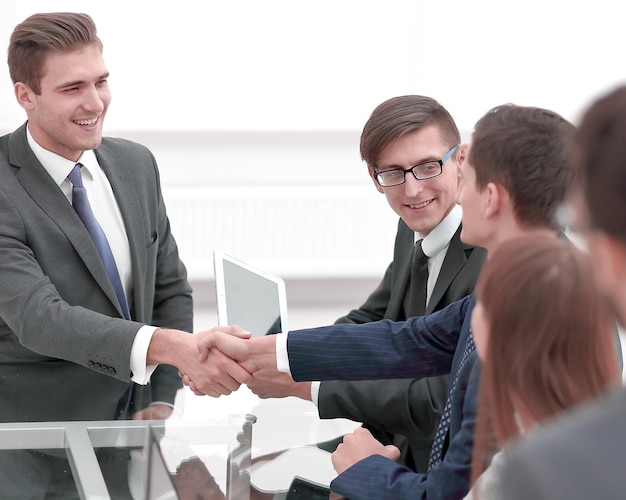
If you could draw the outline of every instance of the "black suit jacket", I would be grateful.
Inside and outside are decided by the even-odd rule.
[[[142,145],[119,139],[105,138],[94,152],[111,185],[122,215],[129,240],[132,263],[133,289],[128,298],[133,321],[124,321],[116,295],[90,236],[65,196],[28,146],[25,125],[0,139],[0,324],[0,421],[109,420],[116,418],[120,397],[130,378],[130,353],[137,331],[145,324],[191,331],[193,326],[191,289],[172,234],[163,201],[157,164],[152,154]],[[135,386],[134,409],[144,407],[155,400],[172,402],[181,384],[174,367],[164,365],[157,369],[148,386]]]
[[[432,443],[446,399],[448,387],[448,374],[435,377],[412,379],[357,381],[329,381],[320,383],[318,403],[320,418],[347,418],[364,423],[377,439],[387,444],[392,443],[399,447],[402,453],[401,461],[419,472],[425,472]],[[387,270],[381,283],[360,308],[352,311],[346,316],[338,319],[336,323],[362,323],[384,319],[399,321],[406,320],[403,304],[409,289],[410,269],[414,243],[414,233],[400,218],[394,248],[394,258]],[[426,314],[439,310],[451,303],[464,297],[473,291],[486,254],[484,249],[466,245],[460,241],[460,227],[453,236],[426,310]]]

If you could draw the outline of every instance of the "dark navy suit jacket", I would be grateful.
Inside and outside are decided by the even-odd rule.
[[[357,325],[340,325],[289,332],[287,346],[292,376],[296,381],[315,380],[364,380],[380,378],[422,377],[451,373],[451,384],[455,376],[460,377],[452,397],[452,408],[449,441],[443,461],[428,474],[418,474],[381,456],[371,456],[357,463],[338,476],[331,484],[331,489],[353,500],[366,499],[432,498],[451,499],[462,498],[469,489],[479,375],[479,363],[475,351],[459,372],[462,353],[470,337],[470,320],[475,298],[471,295],[427,316],[412,318],[402,323],[385,320]]]
[[[397,446],[402,452],[400,462],[419,472],[426,472],[432,443],[442,414],[448,391],[448,375],[434,377],[361,381],[324,381],[319,385],[318,410],[321,418],[346,418],[363,423],[379,441]],[[353,310],[346,316],[338,319],[335,323],[362,323],[386,319],[403,322],[409,316],[405,313],[404,302],[409,293],[410,271],[416,234],[400,218],[394,246],[394,257],[378,287],[358,309]],[[426,316],[472,293],[486,254],[485,249],[465,244],[460,239],[460,225],[449,243],[444,260],[425,311]]]

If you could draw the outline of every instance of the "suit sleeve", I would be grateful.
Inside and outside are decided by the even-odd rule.
[[[411,318],[403,322],[394,322],[386,320],[358,325],[337,325],[289,332],[287,346],[292,377],[297,381],[314,380],[367,380],[387,378],[412,378],[445,374],[449,373],[469,301],[466,297],[429,316]]]
[[[52,222],[38,225],[30,223],[32,219],[42,220],[39,208],[27,200],[22,202],[19,208],[9,191],[12,187],[4,185],[0,190],[0,252],[3,256],[0,261],[0,331],[3,337],[3,351],[0,356],[4,360],[20,359],[24,362],[44,362],[55,358],[69,361],[94,370],[90,363],[94,361],[116,368],[111,376],[126,381],[130,379],[129,359],[134,336],[142,325],[114,317],[117,313],[113,307],[96,294],[86,294],[79,284],[93,280],[84,267],[77,267],[74,249],[68,245],[66,236]],[[114,345],[115,349],[103,351],[102,345]],[[12,193],[20,193],[20,187],[14,187]],[[71,304],[85,304],[82,308]]]
[[[412,499],[454,499],[463,498],[469,490],[473,443],[473,434],[476,416],[476,406],[479,377],[479,368],[477,363],[468,361],[463,368],[459,381],[460,387],[458,394],[459,399],[454,403],[462,408],[462,422],[460,430],[454,434],[443,461],[427,474],[419,474],[379,455],[370,456],[358,462],[331,481],[331,490],[354,500],[411,498]]]

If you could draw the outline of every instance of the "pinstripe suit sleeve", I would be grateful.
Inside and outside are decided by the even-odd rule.
[[[361,379],[417,377],[450,373],[455,352],[461,336],[464,344],[469,334],[468,310],[473,299],[468,296],[431,315],[396,323],[385,320],[361,325],[339,325],[290,333],[287,342],[292,374],[295,380]],[[471,376],[475,354],[462,370],[452,402],[454,411],[451,426],[451,441],[443,462],[428,474],[418,474],[380,456],[371,456],[355,464],[337,477],[331,484],[331,489],[353,500],[396,498],[462,498],[469,490],[469,482],[478,377]]]
[[[287,346],[292,377],[297,381],[312,380],[364,380],[384,378],[411,378],[445,374],[449,373],[469,301],[466,297],[427,317],[415,317],[403,322],[394,322],[386,320],[362,324],[344,324],[289,332]]]

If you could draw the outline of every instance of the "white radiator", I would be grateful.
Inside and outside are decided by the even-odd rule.
[[[180,254],[188,269],[191,280],[213,279],[212,251],[219,250],[285,278],[334,278],[381,277],[391,259],[397,219],[384,198],[371,185],[357,186],[271,186],[171,187],[163,190],[173,233],[178,243]]]

